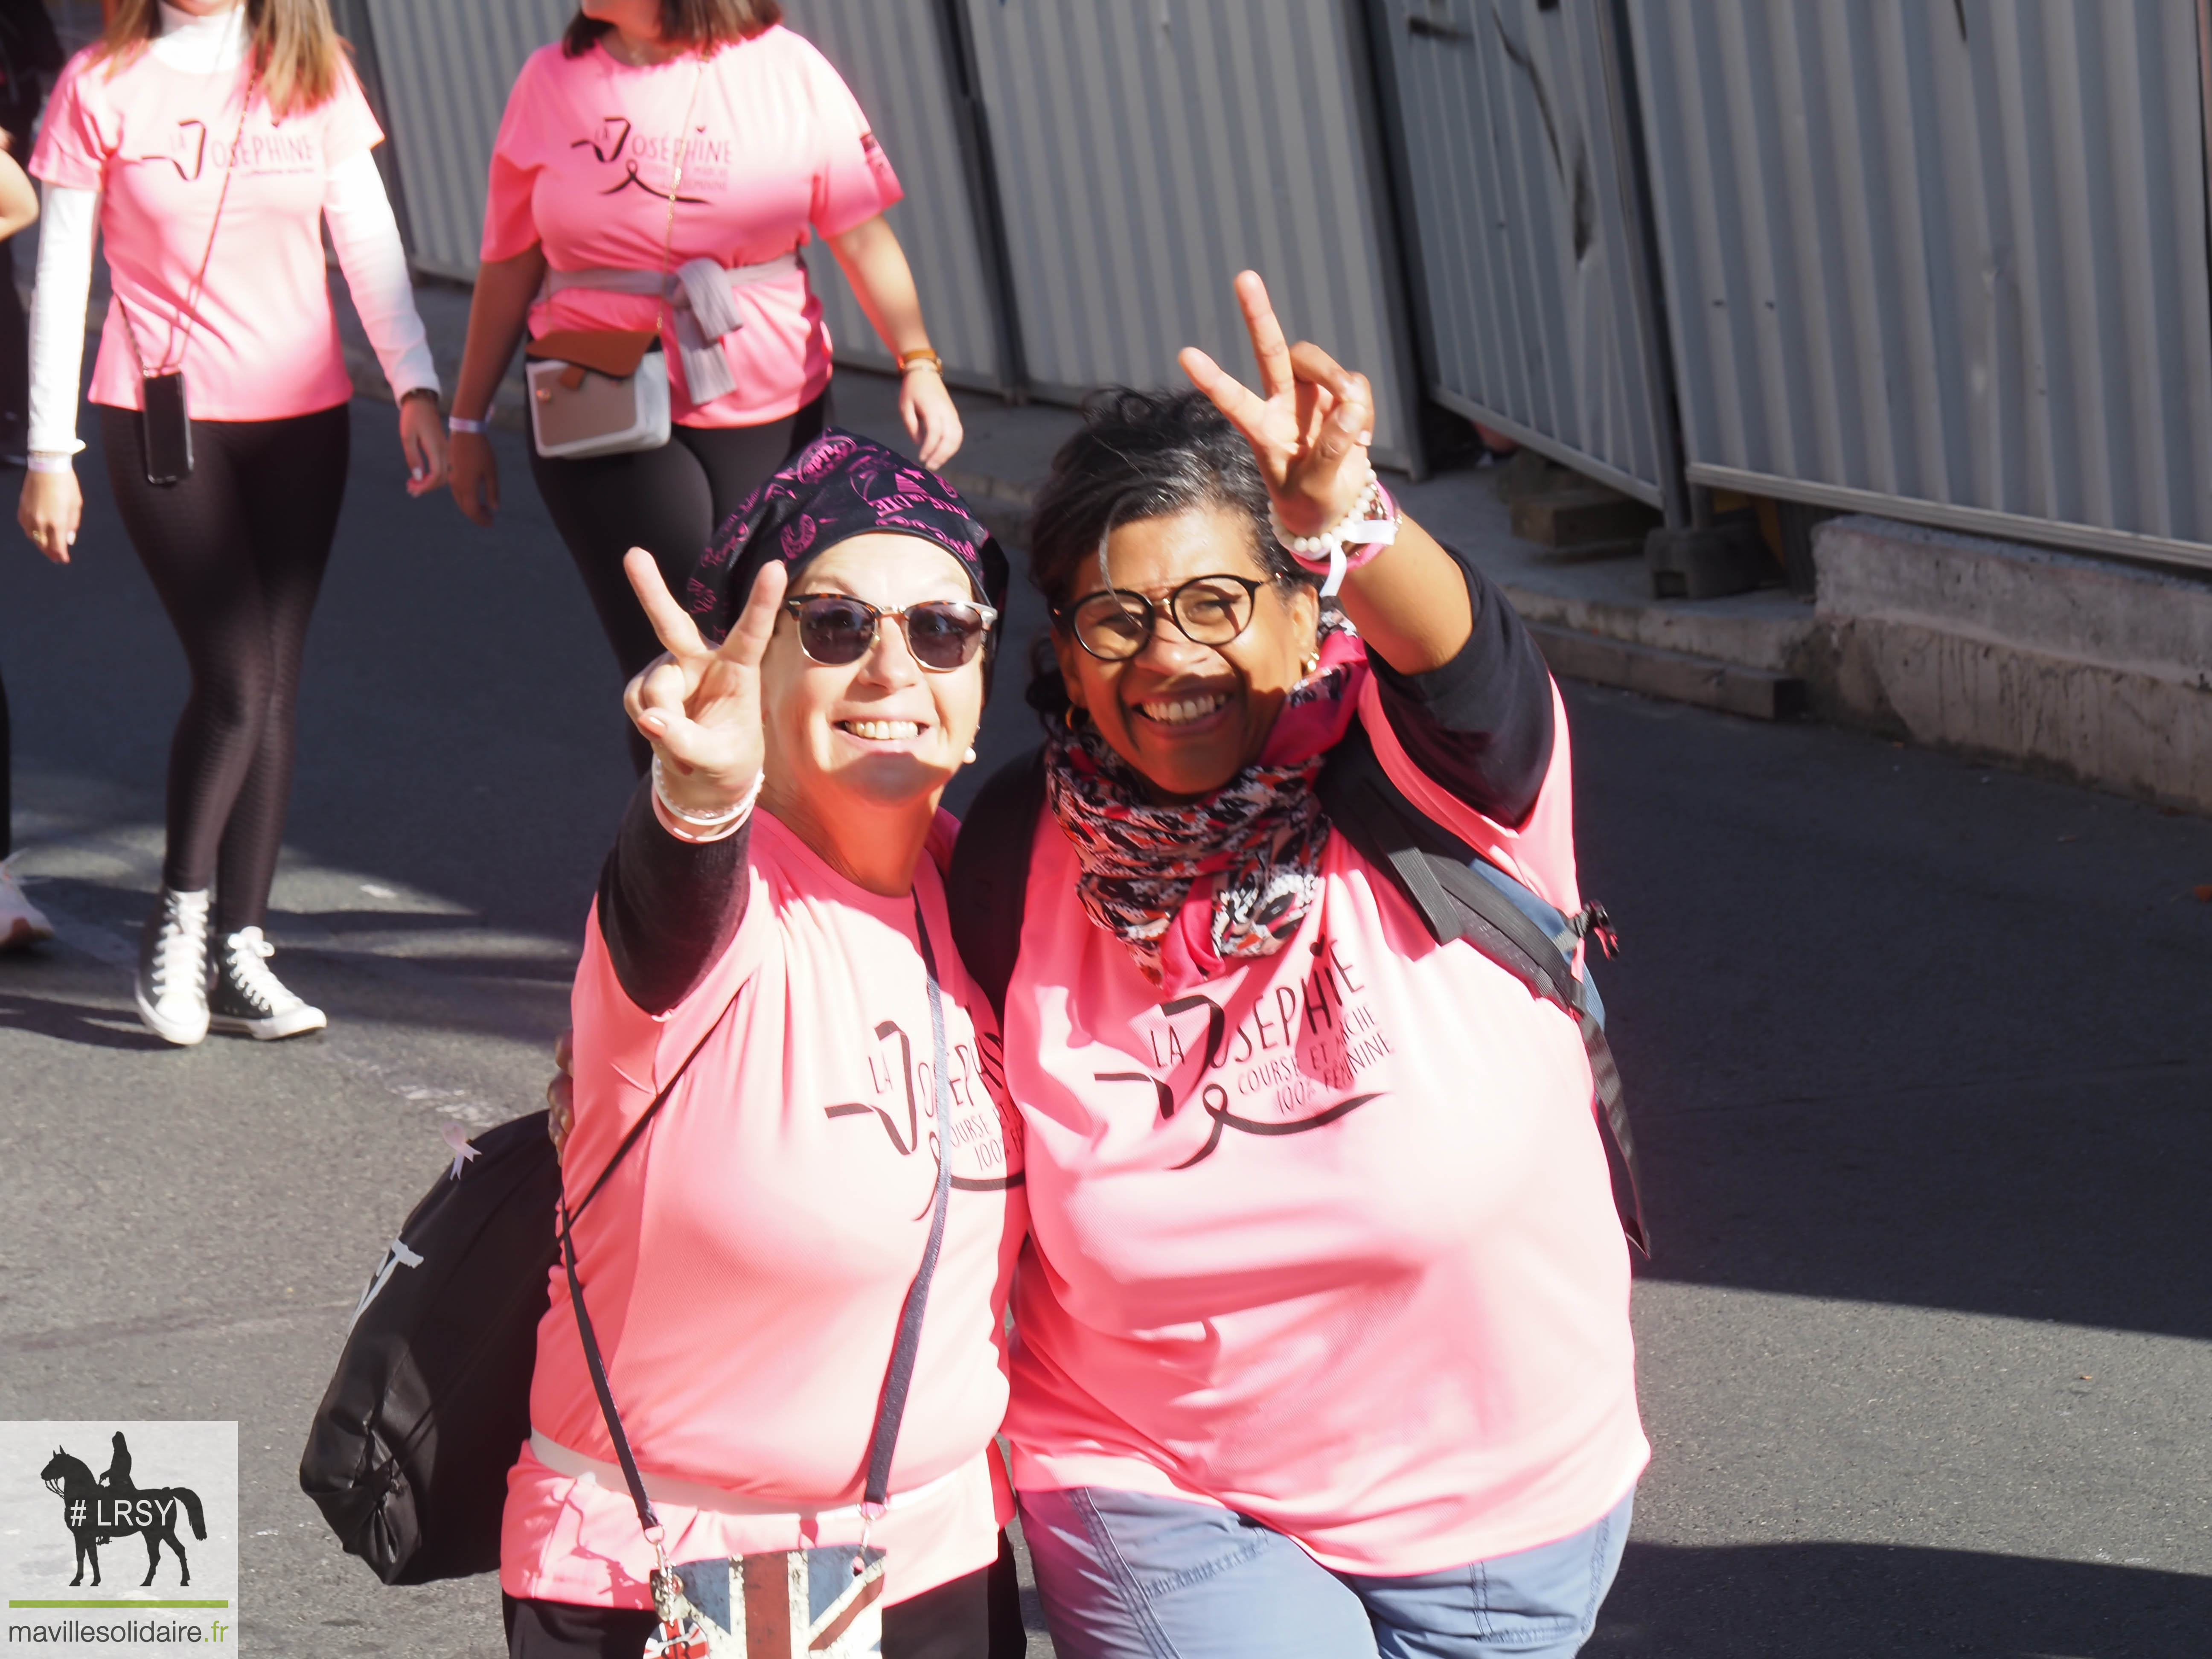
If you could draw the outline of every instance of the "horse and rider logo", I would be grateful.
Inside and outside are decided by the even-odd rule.
[[[46,1486],[62,1499],[64,1524],[74,1538],[77,1573],[70,1586],[82,1586],[88,1565],[95,1587],[101,1583],[97,1547],[125,1536],[142,1535],[149,1563],[142,1586],[152,1585],[161,1561],[161,1546],[166,1542],[176,1557],[182,1586],[191,1583],[186,1553],[175,1528],[179,1517],[188,1521],[194,1538],[204,1541],[208,1537],[200,1497],[187,1486],[140,1487],[132,1480],[132,1461],[124,1433],[112,1434],[112,1451],[106,1472],[96,1479],[87,1464],[58,1446],[40,1474]]]

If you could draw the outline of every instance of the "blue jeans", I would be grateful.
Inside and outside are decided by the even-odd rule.
[[[1098,1488],[1021,1492],[1021,1521],[1054,1645],[1061,1659],[1571,1659],[1589,1635],[1620,1560],[1629,1531],[1634,1493],[1590,1528],[1561,1541],[1446,1571],[1404,1578],[1337,1572],[1322,1566],[1296,1543],[1247,1516],[1209,1505]]]

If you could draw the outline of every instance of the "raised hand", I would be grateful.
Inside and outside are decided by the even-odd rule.
[[[692,618],[674,601],[651,554],[635,548],[624,557],[625,572],[667,653],[632,678],[624,691],[624,708],[662,762],[662,788],[669,802],[689,811],[714,814],[742,800],[760,773],[764,753],[759,668],[782,602],[787,578],[782,563],[770,561],[758,574],[743,612],[720,647],[708,647]]]
[[[1288,346],[1261,276],[1249,270],[1236,277],[1235,287],[1258,363],[1261,389],[1255,394],[1197,347],[1184,348],[1178,361],[1195,386],[1236,425],[1251,447],[1284,529],[1292,535],[1312,535],[1340,520],[1353,507],[1366,483],[1374,415],[1373,392],[1366,376],[1341,368],[1322,348],[1307,342]]]

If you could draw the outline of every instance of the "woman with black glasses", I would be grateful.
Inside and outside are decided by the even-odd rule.
[[[1287,345],[1256,275],[1237,281],[1262,379],[1255,394],[1194,350],[1182,361],[1200,392],[1104,396],[1060,453],[1031,518],[1031,572],[1053,609],[1052,659],[1030,695],[1053,719],[1044,750],[987,783],[964,823],[950,893],[969,967],[1002,1007],[1009,1091],[1022,1109],[1034,1249],[1018,1278],[1010,1437],[1025,1537],[1060,1659],[1179,1653],[1294,1659],[1405,1655],[1565,1659],[1586,1639],[1620,1557],[1646,1444],[1638,1418],[1625,1245],[1580,1014],[1589,994],[1577,937],[1598,921],[1577,894],[1566,722],[1542,659],[1498,590],[1399,512],[1368,464],[1370,388],[1312,344]],[[1486,870],[1559,919],[1537,941],[1559,973],[1540,997],[1466,931],[1435,931],[1414,878],[1503,892]]]
[[[1026,1217],[1019,1144],[1001,1086],[995,1028],[953,950],[940,871],[954,826],[936,804],[976,732],[1006,567],[997,546],[944,483],[868,441],[831,429],[756,492],[706,557],[686,610],[640,550],[628,572],[666,653],[629,684],[625,706],[653,757],[605,866],[574,995],[572,1127],[557,1122],[568,1203],[577,1204],[664,1090],[659,1112],[575,1224],[579,1293],[562,1280],[539,1333],[529,1442],[509,1481],[501,1571],[514,1656],[635,1655],[695,1619],[742,1627],[768,1584],[796,1651],[871,1652],[877,1622],[885,1659],[1012,1659],[1024,1640],[1011,1557],[1000,1534],[1012,1500],[994,1442],[1006,1399],[1005,1308]],[[586,1330],[603,1358],[610,1412],[594,1390]]]

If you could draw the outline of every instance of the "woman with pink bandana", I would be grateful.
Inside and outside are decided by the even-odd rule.
[[[785,1651],[872,1653],[874,1619],[886,1659],[975,1659],[1022,1650],[1012,1559],[1000,1534],[1012,1504],[994,1440],[1006,1400],[1005,1306],[1025,1219],[1018,1134],[1003,1103],[994,1024],[954,951],[939,870],[954,827],[937,803],[976,733],[1006,560],[948,486],[868,440],[831,428],[757,489],[727,525],[679,605],[644,551],[631,554],[629,574],[667,652],[629,683],[625,706],[653,755],[605,869],[574,992],[573,1091],[562,1163],[576,1249],[576,1288],[560,1268],[538,1338],[528,1443],[510,1476],[501,1555],[512,1656],[635,1656],[667,1633],[654,1595],[659,1565],[672,1566],[699,1614],[727,1630],[763,1616],[754,1595],[794,1583]],[[641,1123],[645,1128],[588,1205],[584,1199]]]

